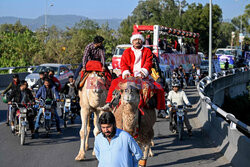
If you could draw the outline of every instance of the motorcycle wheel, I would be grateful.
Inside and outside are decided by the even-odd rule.
[[[67,115],[69,115],[65,112],[63,117],[64,123],[64,128],[67,128]]]
[[[21,145],[24,145],[25,141],[25,127],[23,126],[21,126],[21,130],[20,134],[21,138],[20,136],[20,141]]]
[[[75,113],[71,118],[71,124],[74,124],[75,117]]]
[[[179,131],[178,135],[180,141],[181,140],[183,139],[183,122],[179,122],[178,125],[177,129],[178,127],[178,133]]]
[[[44,122],[45,120],[45,126],[46,134],[48,134],[50,130],[50,120],[46,120],[45,118]]]

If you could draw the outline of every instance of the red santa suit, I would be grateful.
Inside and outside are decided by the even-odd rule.
[[[121,68],[122,76],[118,77],[117,79],[113,80],[109,89],[108,95],[106,101],[106,103],[110,103],[112,99],[112,93],[120,82],[124,82],[124,76],[128,74],[135,77],[141,77],[141,73],[143,73],[145,77],[148,77],[151,72],[152,64],[152,53],[150,49],[143,47],[140,49],[135,49],[132,45],[132,47],[125,50],[122,56],[121,61]],[[157,96],[157,106],[156,108],[160,110],[164,110],[166,109],[165,102],[165,94],[163,89],[160,84],[152,80],[154,82],[154,86],[155,86],[153,89]]]

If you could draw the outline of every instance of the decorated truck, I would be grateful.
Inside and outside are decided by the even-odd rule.
[[[133,33],[140,32],[143,34],[151,34],[153,37],[153,41],[152,45],[144,45],[144,47],[148,47],[151,48],[153,53],[158,57],[160,65],[161,71],[165,81],[168,82],[171,74],[171,71],[176,68],[182,65],[186,72],[189,72],[193,64],[200,66],[201,62],[201,56],[198,55],[199,39],[199,33],[195,33],[182,30],[175,29],[158,25],[134,25],[133,28]],[[160,37],[165,37],[167,36],[173,36],[177,39],[180,46],[181,48],[183,45],[183,38],[188,38],[193,39],[194,43],[195,43],[194,48],[195,51],[191,54],[189,54],[178,52],[168,53],[160,47]],[[112,63],[113,71],[119,75],[120,73],[120,65],[121,57],[125,49],[126,49],[132,46],[131,44],[124,44],[122,45],[118,45],[115,50],[115,53],[112,59]]]

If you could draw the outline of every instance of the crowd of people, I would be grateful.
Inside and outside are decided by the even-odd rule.
[[[125,50],[121,59],[121,75],[112,80],[109,90],[105,105],[100,109],[104,111],[108,111],[116,107],[114,103],[113,94],[119,83],[125,81],[131,76],[138,77],[151,83],[153,93],[157,96],[154,96],[156,104],[155,105],[160,114],[162,112],[170,111],[170,130],[173,131],[173,127],[172,104],[175,103],[181,105],[185,104],[191,107],[191,105],[187,98],[185,93],[182,89],[186,74],[181,65],[176,71],[177,79],[172,84],[172,89],[167,96],[168,102],[166,107],[165,93],[162,85],[154,80],[150,78],[153,62],[153,58],[151,50],[143,46],[144,38],[140,33],[132,34],[131,41],[132,47]],[[87,70],[86,68],[88,61],[94,60],[101,62],[103,71],[108,71],[105,64],[105,53],[103,45],[104,38],[97,36],[85,49],[82,62],[76,71],[75,76],[70,76],[67,84],[63,88],[58,80],[54,75],[54,71],[44,72],[39,73],[40,79],[29,89],[26,81],[19,81],[18,75],[13,75],[13,81],[3,93],[4,95],[10,89],[12,90],[10,95],[8,97],[8,103],[10,106],[14,102],[22,104],[23,103],[30,103],[35,104],[35,100],[41,99],[52,99],[58,102],[60,98],[59,92],[73,96],[77,95],[77,89]],[[120,129],[116,128],[116,121],[112,112],[106,112],[99,117],[99,121],[101,133],[96,136],[94,150],[100,166],[137,166],[139,161],[142,157],[142,151],[134,139],[130,134]],[[38,133],[40,117],[44,113],[40,110],[39,109],[37,114],[33,112],[28,119],[32,137]],[[16,107],[12,105],[9,115],[9,120],[11,124],[11,128],[13,133],[15,132],[13,117],[15,117]],[[54,108],[57,132],[61,134],[60,122],[60,118],[56,111],[56,102]],[[164,47],[169,50],[173,47],[179,51],[181,51],[179,44],[174,42],[161,47]],[[192,135],[191,126],[188,120],[187,111],[185,111],[185,122],[190,136]],[[31,93],[31,89],[37,87],[38,89],[35,96]],[[197,73],[196,67],[194,65],[191,73]],[[118,100],[122,96],[117,96]]]
[[[160,37],[159,40],[159,48],[165,52],[166,53],[184,54],[196,54],[196,52],[195,43],[187,41],[182,43],[179,43],[177,39],[172,39],[168,40],[166,37],[162,39]],[[149,35],[146,36],[145,45],[152,45],[152,43],[151,36]]]

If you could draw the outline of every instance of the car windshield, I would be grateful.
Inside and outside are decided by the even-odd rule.
[[[58,67],[44,66],[38,66],[34,71],[33,73],[46,72],[44,71],[48,72],[49,70],[53,70],[55,73],[56,76],[58,73]]]
[[[117,48],[116,51],[115,55],[122,55],[126,48]]]
[[[235,55],[235,50],[218,50],[217,49],[216,54],[229,55]]]

